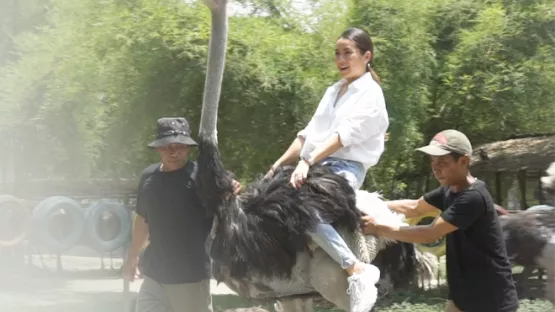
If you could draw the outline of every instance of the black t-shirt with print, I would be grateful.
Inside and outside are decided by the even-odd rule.
[[[160,171],[160,164],[153,164],[143,171],[140,181],[136,209],[136,213],[146,219],[149,229],[149,242],[141,262],[143,269],[143,274],[160,283],[170,284],[194,283],[210,277],[210,262],[205,250],[204,244],[211,227],[211,218],[206,216],[206,212],[197,195],[194,181],[190,178],[195,164],[190,160],[185,167],[176,171],[166,172]]]
[[[441,217],[447,222],[457,227],[457,230],[447,235],[446,240],[446,254],[447,278],[449,289],[449,299],[453,300],[459,309],[469,312],[512,312],[517,310],[519,304],[515,286],[499,220],[495,210],[493,200],[483,181],[477,180],[465,190],[456,193],[451,191],[448,186],[442,186],[424,195],[424,200],[442,211]]]

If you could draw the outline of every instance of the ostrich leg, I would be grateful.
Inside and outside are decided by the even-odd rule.
[[[522,271],[517,280],[517,290],[523,295],[521,296],[525,296],[526,293],[528,288],[527,288],[529,280],[533,273],[535,268],[535,266],[525,266]]]
[[[301,299],[289,299],[287,300],[283,300],[279,301],[275,304],[274,309],[278,312],[313,312],[312,299],[305,300]]]
[[[545,247],[540,258],[537,261],[540,266],[546,270],[547,281],[546,290],[546,299],[549,300],[555,307],[555,235],[553,235],[550,240]]]
[[[315,290],[321,294],[323,298],[334,304],[337,308],[348,312],[350,309],[350,304],[349,297],[345,290],[348,288],[347,276],[346,272],[339,267],[336,262],[321,249],[317,249],[314,253],[313,257],[310,262],[310,269],[309,273],[311,283]]]

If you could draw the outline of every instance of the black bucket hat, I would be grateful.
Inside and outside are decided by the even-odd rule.
[[[156,139],[147,146],[153,148],[157,148],[161,147],[166,146],[173,143],[197,146],[195,145],[199,145],[191,138],[189,124],[185,118],[181,117],[166,117],[160,118],[157,122],[157,132]]]

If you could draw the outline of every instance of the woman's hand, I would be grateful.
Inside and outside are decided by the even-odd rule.
[[[232,184],[234,190],[233,191],[233,195],[237,195],[241,190],[242,189],[242,185],[238,181],[234,180],[233,179]]]
[[[272,166],[268,171],[263,178],[264,179],[271,178],[273,177],[275,172],[275,168]]]
[[[306,161],[302,160],[298,163],[298,164],[292,175],[290,180],[290,184],[295,188],[297,188],[301,186],[306,180],[310,166],[309,165]]]

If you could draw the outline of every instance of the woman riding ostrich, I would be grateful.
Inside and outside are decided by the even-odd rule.
[[[383,150],[385,131],[389,125],[382,92],[370,66],[372,58],[372,42],[366,33],[357,29],[347,30],[337,42],[336,63],[343,79],[328,89],[312,120],[265,177],[254,182],[238,195],[233,195],[231,174],[224,169],[218,150],[216,131],[218,104],[224,67],[227,36],[226,0],[204,0],[212,14],[212,28],[199,136],[199,148],[197,182],[198,194],[208,212],[215,215],[213,227],[207,242],[207,249],[213,261],[213,275],[219,281],[223,281],[232,289],[244,297],[258,299],[279,299],[287,306],[289,299],[311,297],[319,294],[345,311],[370,311],[377,298],[376,284],[380,276],[379,270],[370,263],[389,241],[372,236],[363,237],[359,223],[363,212],[376,217],[390,218],[391,222],[401,223],[401,217],[390,211],[378,195],[357,190],[361,186],[367,169],[377,162]],[[413,258],[430,274],[437,263],[416,251]],[[300,155],[302,159],[296,167],[283,166]],[[316,243],[321,248],[315,248],[312,243]]]

